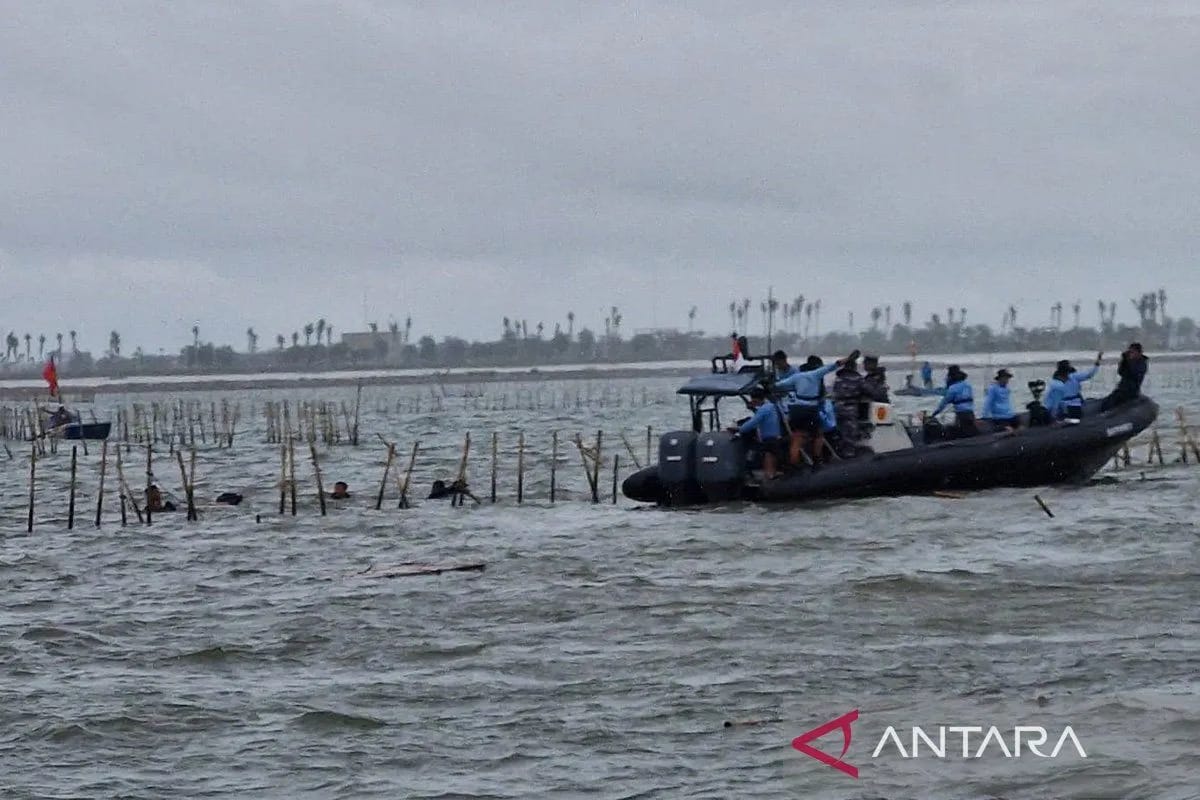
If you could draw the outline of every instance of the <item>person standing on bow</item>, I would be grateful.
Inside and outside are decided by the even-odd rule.
[[[1082,383],[1093,378],[1102,362],[1103,354],[1099,352],[1092,368],[1083,372],[1078,371],[1068,360],[1060,360],[1049,383],[1045,405],[1054,419],[1063,419],[1081,420],[1083,415]]]
[[[1140,390],[1148,369],[1148,358],[1144,354],[1141,343],[1134,342],[1122,353],[1118,365],[1119,382],[1115,389],[1102,401],[1101,410],[1108,410],[1124,403],[1134,401],[1140,394]]]
[[[1000,369],[997,373],[993,382],[986,390],[982,408],[981,418],[989,421],[994,430],[1012,430],[1018,426],[1018,416],[1014,413],[1011,403],[1010,390],[1008,384],[1013,374],[1006,369]]]
[[[933,413],[935,417],[951,405],[955,412],[956,427],[955,436],[959,438],[972,436],[977,433],[974,411],[973,393],[966,374],[956,364],[948,367],[946,379],[947,387],[944,395]]]

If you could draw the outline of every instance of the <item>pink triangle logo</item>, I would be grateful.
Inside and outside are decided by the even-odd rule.
[[[852,734],[851,725],[859,718],[859,711],[856,709],[804,733],[792,740],[793,748],[854,778],[858,778],[858,768],[842,760],[851,744]],[[836,758],[808,744],[839,728],[843,734],[844,742],[841,754]]]

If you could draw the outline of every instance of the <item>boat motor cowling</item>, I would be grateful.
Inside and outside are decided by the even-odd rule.
[[[696,448],[697,434],[693,431],[673,431],[661,435],[659,445],[658,478],[662,486],[665,502],[669,505],[680,505],[693,503],[702,500],[696,476]]]
[[[700,487],[710,502],[738,499],[742,494],[747,463],[747,446],[744,439],[732,433],[721,431],[714,431],[700,435],[696,444],[696,472]]]

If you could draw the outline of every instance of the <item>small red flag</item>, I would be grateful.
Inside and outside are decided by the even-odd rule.
[[[52,398],[58,396],[58,380],[57,371],[53,356],[51,356],[44,368],[42,372],[42,376],[47,382],[49,386],[49,393]]]

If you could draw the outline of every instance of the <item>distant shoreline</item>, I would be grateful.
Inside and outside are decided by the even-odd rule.
[[[540,367],[349,371],[280,374],[276,373],[179,376],[141,376],[130,378],[91,377],[72,382],[68,376],[60,376],[68,401],[72,392],[99,395],[163,393],[205,391],[279,390],[355,386],[465,385],[483,383],[581,380],[605,380],[656,377],[685,377],[705,372],[709,367],[708,362],[673,361],[604,365],[569,365]],[[1059,358],[1069,358],[1078,363],[1087,363],[1095,353],[1069,352],[1057,353],[1030,352],[993,354],[932,354],[917,361],[929,360],[937,368],[953,362],[967,368],[1010,366],[1052,365]],[[45,384],[39,380],[0,381],[0,400],[26,400],[45,397]],[[1151,355],[1152,363],[1200,362],[1200,353],[1165,352]],[[899,356],[882,356],[881,361],[895,376],[912,367],[912,359]],[[1106,363],[1115,367],[1117,354],[1106,356]]]

